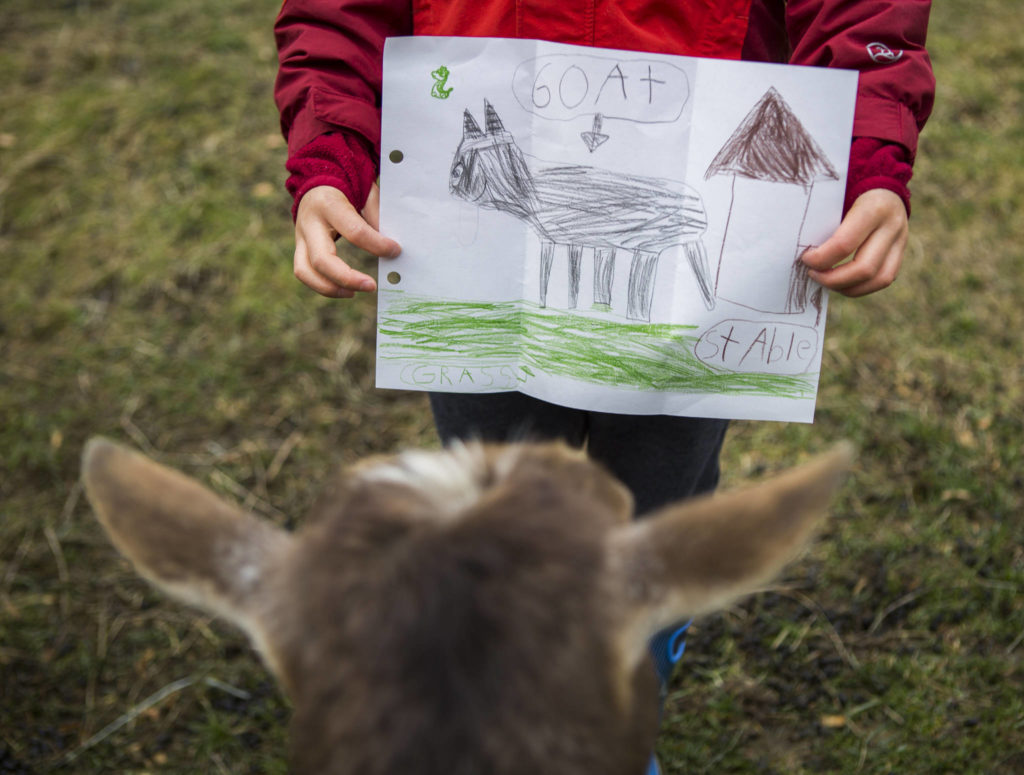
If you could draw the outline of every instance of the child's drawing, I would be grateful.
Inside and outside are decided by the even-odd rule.
[[[594,304],[611,305],[612,281],[616,250],[631,252],[626,315],[633,320],[649,320],[658,260],[664,250],[681,246],[708,310],[714,307],[710,269],[702,238],[708,223],[700,196],[685,183],[618,173],[583,165],[542,163],[523,154],[490,102],[484,101],[484,131],[467,109],[464,114],[463,134],[450,170],[449,189],[454,195],[483,207],[508,213],[529,224],[541,241],[540,305],[546,306],[548,284],[556,250],[565,251],[569,267],[569,308],[577,307],[583,251],[593,252]]]
[[[553,54],[532,58],[519,64],[513,75],[512,91],[520,107],[543,119],[564,122],[585,118],[592,122],[589,130],[580,132],[580,137],[592,154],[611,137],[604,128],[605,120],[632,123],[672,123],[682,119],[690,96],[690,85],[686,70],[665,58],[655,60],[633,57],[613,57],[575,53],[573,55]]]
[[[800,238],[814,183],[821,180],[838,180],[839,176],[824,152],[799,121],[777,90],[773,87],[766,92],[723,146],[707,169],[705,180],[717,175],[733,175],[729,217],[716,274],[715,291],[718,296],[755,310],[783,313],[804,312],[809,293],[818,295],[814,305],[820,310],[820,289],[811,290],[806,269],[798,257],[810,245],[800,245]],[[766,233],[765,222],[759,215],[759,201],[786,202],[787,207],[779,208],[770,234]],[[752,261],[759,261],[758,274],[763,277],[774,277],[776,282],[748,282]],[[755,257],[751,255],[750,245],[764,246]]]
[[[437,99],[448,99],[453,91],[453,87],[446,87],[447,80],[450,75],[448,68],[443,65],[430,73],[431,76],[434,80],[431,90],[431,96]]]
[[[588,149],[592,153],[599,147],[609,139],[609,135],[602,132],[603,124],[603,116],[598,112],[594,117],[592,126],[590,130],[581,132],[580,135]]]
[[[378,315],[377,382],[382,387],[460,392],[517,391],[566,406],[610,412],[810,421],[813,415],[823,345],[825,298],[797,262],[803,249],[827,238],[839,224],[856,89],[857,73],[605,50],[515,39],[409,37],[388,40],[385,51],[381,149],[381,229],[402,243],[402,256],[382,262]]]

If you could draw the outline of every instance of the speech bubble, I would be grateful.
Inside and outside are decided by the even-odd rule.
[[[720,322],[705,331],[694,347],[695,356],[707,365],[737,372],[795,375],[805,373],[810,369],[818,350],[818,333],[814,328],[782,322],[764,322],[736,319],[728,319]]]
[[[682,68],[664,61],[652,59],[620,59],[586,55],[569,55],[558,54],[542,56],[525,61],[518,66],[513,76],[513,94],[524,109],[545,119],[567,121],[582,116],[600,115],[605,119],[615,119],[643,123],[669,123],[680,118],[690,94],[689,78]]]

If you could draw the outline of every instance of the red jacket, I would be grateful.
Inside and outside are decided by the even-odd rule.
[[[883,187],[898,192],[909,205],[908,183],[919,132],[932,110],[934,80],[925,46],[930,0],[725,0],[718,2],[676,0],[286,0],[274,26],[281,64],[274,92],[289,150],[289,188],[296,201],[314,185],[329,184],[338,187],[361,209],[376,173],[379,144],[383,41],[388,36],[415,34],[537,38],[553,41],[650,52],[846,68],[860,71],[846,207],[868,188]]]

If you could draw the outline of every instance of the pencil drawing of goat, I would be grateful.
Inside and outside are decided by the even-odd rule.
[[[483,131],[467,109],[464,113],[463,135],[451,167],[449,186],[451,194],[485,208],[507,212],[528,223],[541,240],[540,304],[546,306],[548,285],[556,245],[568,252],[570,309],[578,304],[582,253],[585,247],[594,251],[594,304],[611,306],[615,251],[628,250],[632,255],[627,294],[627,318],[650,321],[657,263],[663,251],[681,246],[707,308],[714,308],[713,282],[702,237],[708,223],[700,197],[693,189],[679,182],[618,173],[584,165],[530,165],[490,103],[485,101],[485,127]]]
[[[644,771],[658,728],[656,677],[646,647],[653,633],[686,617],[721,608],[769,579],[804,546],[849,463],[850,451],[842,446],[805,466],[748,489],[669,506],[642,521],[632,521],[632,500],[627,490],[583,453],[560,444],[467,445],[369,460],[331,482],[303,527],[294,535],[241,510],[190,479],[112,442],[94,438],[83,455],[83,478],[89,499],[113,542],[143,576],[183,601],[222,615],[245,630],[294,703],[291,771],[304,775],[636,775]]]

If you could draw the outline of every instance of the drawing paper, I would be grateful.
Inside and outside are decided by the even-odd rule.
[[[608,412],[811,422],[824,340],[827,296],[803,271],[799,254],[827,238],[840,222],[858,76],[850,71],[657,55],[525,40],[413,37],[389,39],[385,47],[381,163],[381,230],[403,245],[400,258],[380,260],[377,385],[390,388],[476,393],[516,390],[561,405]]]

